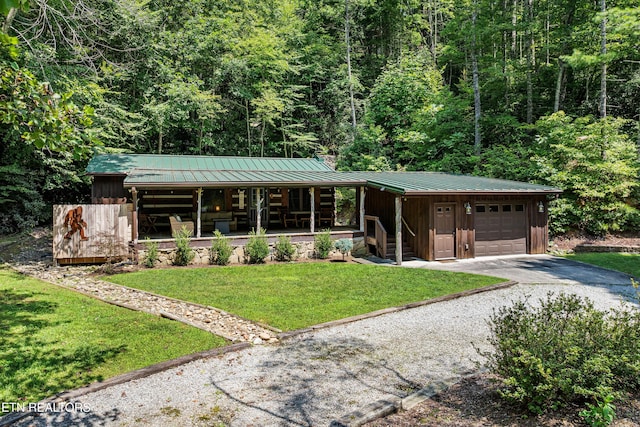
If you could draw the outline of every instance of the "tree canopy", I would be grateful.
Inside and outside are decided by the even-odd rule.
[[[1,214],[0,233],[47,219],[45,206],[64,197],[81,200],[89,191],[80,177],[86,158],[94,149],[156,153],[301,157],[321,153],[337,154],[341,169],[435,170],[554,184],[566,191],[551,210],[556,232],[578,229],[601,233],[638,227],[638,147],[640,139],[640,7],[632,0],[577,2],[570,0],[404,0],[345,0],[265,0],[168,2],[164,0],[1,0],[0,121],[2,184],[0,195]],[[38,201],[34,206],[25,206],[25,199]]]

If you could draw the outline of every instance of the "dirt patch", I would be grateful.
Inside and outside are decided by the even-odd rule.
[[[442,393],[407,411],[403,411],[367,424],[372,427],[392,426],[397,427],[419,426],[426,427],[457,427],[462,426],[477,427],[518,426],[524,427],[553,426],[574,427],[587,425],[578,414],[582,408],[572,405],[545,415],[535,416],[504,401],[497,393],[499,382],[497,378],[489,374],[481,374],[463,380]],[[610,425],[616,427],[640,426],[640,394],[636,394],[624,402],[615,402],[617,419]]]

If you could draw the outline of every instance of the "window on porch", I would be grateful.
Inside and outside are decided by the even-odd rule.
[[[225,191],[224,189],[204,189],[202,196],[202,212],[218,212],[227,210],[226,204]]]
[[[289,210],[294,211],[309,211],[311,207],[310,204],[310,193],[308,188],[290,188],[289,191]]]

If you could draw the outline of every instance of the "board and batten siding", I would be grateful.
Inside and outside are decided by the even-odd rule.
[[[132,239],[132,204],[95,205],[91,204],[75,204],[73,205],[53,205],[53,257],[55,262],[64,264],[69,263],[84,263],[101,262],[107,260],[129,258],[129,243]],[[74,232],[70,220],[65,224],[65,218],[72,216],[71,212],[77,212],[79,207],[81,211],[81,219],[86,225],[85,227],[81,222]],[[83,234],[86,239],[81,239]]]
[[[538,195],[451,195],[423,196],[403,196],[402,214],[406,224],[415,235],[408,232],[407,227],[403,226],[403,239],[418,257],[428,260],[435,260],[435,210],[437,205],[450,204],[454,206],[455,212],[455,259],[476,258],[476,205],[489,203],[508,204],[523,204],[525,211],[524,223],[520,224],[526,237],[526,254],[545,254],[548,243],[548,209],[546,197]],[[367,192],[366,209],[368,215],[379,217],[389,234],[395,232],[394,218],[394,195],[388,192],[369,188]],[[544,203],[544,213],[538,210],[538,202]],[[465,208],[468,202],[472,211],[467,215]]]

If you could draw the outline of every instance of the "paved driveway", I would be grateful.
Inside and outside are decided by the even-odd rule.
[[[428,305],[302,334],[276,345],[266,345],[195,362],[79,397],[76,401],[89,412],[49,414],[39,418],[27,418],[15,424],[21,426],[105,425],[184,426],[217,425],[252,426],[328,426],[331,422],[378,400],[404,396],[436,382],[458,378],[477,369],[476,363],[484,360],[475,349],[490,350],[487,343],[489,332],[487,321],[495,309],[527,296],[533,301],[546,296],[548,292],[570,292],[592,299],[597,307],[606,308],[620,303],[622,294],[631,290],[627,276],[552,257],[492,259],[447,263],[406,263],[410,266],[490,274],[520,281],[515,286]]]
[[[546,255],[530,255],[528,256],[487,257],[449,262],[437,262],[411,261],[404,263],[408,267],[427,268],[432,269],[488,275],[500,277],[516,281],[522,284],[546,284],[559,283],[593,285],[599,284],[620,285],[630,284],[630,276],[625,274],[562,258]]]

